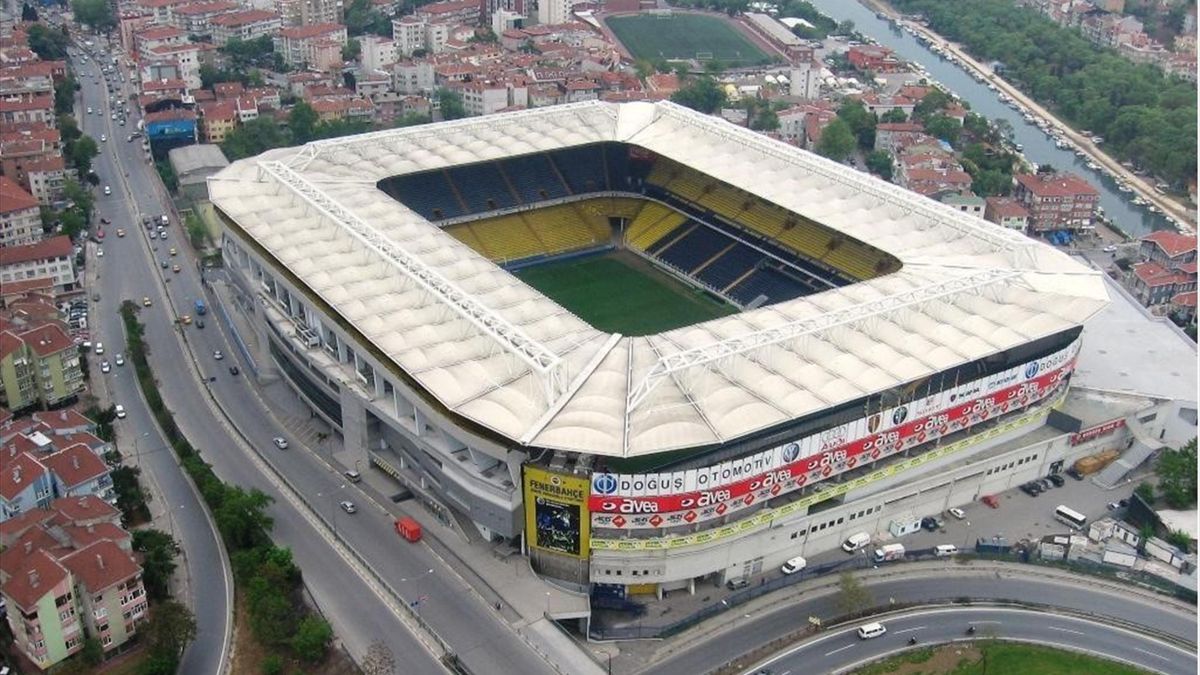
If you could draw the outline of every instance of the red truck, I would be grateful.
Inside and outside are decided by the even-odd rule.
[[[396,532],[410,542],[417,542],[421,539],[422,531],[420,524],[412,518],[405,516],[396,520],[394,525]]]

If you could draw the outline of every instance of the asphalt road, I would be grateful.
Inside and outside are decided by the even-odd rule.
[[[1164,604],[1155,604],[1133,594],[1123,595],[1090,585],[1083,579],[1077,584],[1064,584],[1060,580],[1007,576],[976,576],[950,571],[937,577],[890,578],[875,582],[863,581],[876,602],[893,597],[897,603],[930,602],[967,597],[1030,602],[1103,616],[1113,617],[1193,642],[1197,633],[1196,615],[1186,616]],[[739,612],[732,628],[719,636],[705,641],[654,666],[649,671],[658,675],[685,675],[707,671],[721,663],[799,630],[814,616],[827,620],[840,614],[836,606],[836,594],[827,594],[801,600],[778,610],[759,614]],[[804,672],[828,672],[824,668],[806,668]],[[1191,672],[1195,672],[1195,660],[1193,656]]]
[[[180,661],[180,672],[209,674],[219,673],[229,647],[231,580],[227,577],[228,568],[217,537],[195,492],[191,489],[165,438],[161,435],[139,394],[132,366],[114,367],[109,375],[101,375],[98,358],[92,357],[92,377],[105,377],[113,401],[124,405],[128,416],[117,423],[122,451],[136,453],[143,475],[154,481],[169,503],[173,534],[185,552],[183,563],[190,581],[192,606],[198,625],[197,636]],[[123,135],[119,143],[112,137],[124,130],[105,113],[86,115],[86,106],[106,108],[103,79],[96,85],[91,77],[82,77],[82,131],[96,139],[102,151],[93,164],[102,184],[112,185],[113,195],[106,197],[97,189],[96,216],[111,219],[103,245],[105,256],[91,260],[99,269],[98,288],[88,289],[90,294],[98,292],[101,298],[90,318],[89,327],[93,341],[102,340],[106,346],[106,359],[125,350],[117,299],[153,295],[153,288],[142,282],[138,270],[145,267],[138,253],[138,231],[126,224],[133,221],[130,204],[118,188],[120,172],[112,151],[116,145],[124,145]],[[91,61],[78,70],[97,73],[99,68]],[[116,238],[116,227],[125,227],[130,237]],[[103,133],[110,138],[106,143],[98,142]]]
[[[1178,675],[1190,675],[1196,672],[1195,653],[1142,635],[1090,620],[1019,609],[997,608],[952,608],[917,611],[890,617],[883,621],[887,631],[884,635],[868,640],[859,639],[854,626],[834,630],[807,641],[759,665],[779,674],[809,672],[832,673],[842,672],[901,652],[931,644],[982,638],[995,638],[1037,643],[1060,648],[1087,652],[1110,659],[1126,662],[1149,671]],[[974,637],[966,634],[968,624],[977,627]],[[907,641],[915,637],[917,646],[910,646]]]
[[[120,284],[104,291],[117,307],[115,298],[152,297],[155,305],[142,311],[154,369],[165,398],[184,432],[222,479],[247,487],[257,487],[276,499],[269,513],[275,519],[274,539],[291,548],[312,594],[350,652],[360,658],[372,641],[384,640],[398,656],[404,673],[443,672],[437,663],[361,578],[349,570],[326,539],[313,536],[313,528],[233,443],[206,403],[203,387],[210,387],[240,428],[326,519],[334,523],[340,536],[360,552],[369,565],[406,599],[418,603],[416,610],[474,672],[519,675],[551,672],[549,666],[514,634],[491,609],[473,595],[469,587],[425,547],[405,543],[393,533],[391,519],[378,508],[367,508],[367,498],[310,452],[295,443],[283,453],[271,446],[271,437],[290,434],[272,421],[242,375],[232,376],[227,367],[239,363],[236,352],[212,312],[206,317],[207,328],[185,327],[184,333],[206,377],[216,377],[215,382],[197,382],[173,333],[175,316],[163,300],[155,275],[169,278],[166,288],[178,313],[194,314],[192,304],[203,297],[198,267],[178,222],[168,227],[170,241],[146,240],[140,214],[157,215],[162,212],[152,166],[144,160],[139,142],[126,143],[125,127],[110,135],[101,162],[111,162],[114,152],[127,173],[128,193],[122,200],[115,182],[112,199],[99,198],[102,211],[126,200],[132,205],[127,238],[106,240],[103,264],[119,270]],[[361,507],[354,515],[339,512],[337,501],[352,499]],[[182,265],[179,274],[159,267],[163,260]],[[119,335],[119,317],[113,315],[110,335]],[[211,357],[219,349],[227,356],[220,363]],[[180,254],[173,259],[166,250],[173,245]],[[108,275],[101,275],[107,285],[116,283]],[[102,186],[110,178],[102,172]]]

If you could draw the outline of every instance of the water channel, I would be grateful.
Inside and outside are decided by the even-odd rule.
[[[1056,147],[1053,140],[1036,126],[1023,120],[1023,113],[1009,107],[999,99],[999,92],[991,91],[985,83],[976,82],[967,71],[933,52],[910,35],[875,15],[873,11],[854,0],[809,0],[818,10],[837,21],[852,20],[857,31],[892,49],[900,58],[922,65],[932,77],[970,104],[972,110],[992,120],[1004,119],[1012,126],[1014,142],[1023,145],[1023,154],[1032,162],[1050,165],[1061,171],[1070,171],[1081,175],[1100,192],[1100,203],[1107,218],[1128,235],[1138,237],[1154,230],[1173,229],[1163,215],[1149,213],[1148,208],[1131,203],[1136,193],[1123,193],[1118,190],[1116,181],[1106,173],[1088,168],[1089,159],[1077,157],[1072,149],[1064,150]]]

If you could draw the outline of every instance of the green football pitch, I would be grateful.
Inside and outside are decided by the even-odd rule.
[[[610,17],[605,20],[607,25],[635,58],[653,61],[660,59],[715,59],[728,66],[743,66],[769,62],[770,58],[722,18],[702,15],[681,13],[663,17],[646,14]]]
[[[517,271],[516,275],[528,284],[600,330],[634,336],[652,334],[734,313],[736,309],[686,285],[657,270],[630,253],[618,252],[603,255],[540,265]]]

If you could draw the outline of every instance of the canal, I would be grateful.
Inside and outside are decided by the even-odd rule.
[[[1150,213],[1147,208],[1132,204],[1135,193],[1120,193],[1116,181],[1103,171],[1092,170],[1087,167],[1088,159],[1075,156],[1073,149],[1065,150],[1056,147],[1053,140],[1036,126],[1025,121],[1020,112],[1009,107],[1000,100],[998,92],[991,91],[985,83],[978,82],[965,70],[928,49],[912,36],[876,16],[874,12],[855,0],[809,0],[818,10],[837,21],[852,20],[857,31],[892,49],[900,58],[922,65],[933,78],[970,104],[972,110],[992,120],[1004,119],[1012,126],[1014,142],[1023,145],[1023,154],[1032,162],[1042,165],[1048,164],[1061,171],[1070,171],[1081,175],[1100,192],[1100,203],[1106,216],[1121,230],[1135,238],[1155,230],[1173,229],[1163,216]]]

